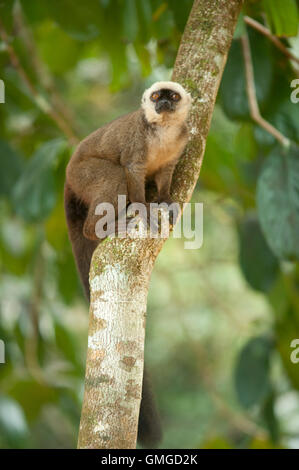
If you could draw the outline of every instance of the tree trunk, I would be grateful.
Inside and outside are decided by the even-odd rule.
[[[91,294],[85,388],[78,443],[78,448],[117,449],[135,449],[142,387],[146,306],[149,281],[156,257],[166,239],[153,239],[107,238],[94,252],[90,273],[90,286]],[[242,0],[195,0],[179,49],[173,73],[173,80],[181,83],[192,95],[193,103],[189,121],[190,129],[190,139],[186,150],[178,164],[173,178],[172,191],[173,200],[186,203],[190,198],[198,178],[216,97],[238,16],[241,8]]]

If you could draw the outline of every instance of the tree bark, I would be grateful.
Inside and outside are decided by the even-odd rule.
[[[78,443],[78,448],[117,449],[135,449],[142,387],[146,306],[149,281],[156,258],[166,239],[153,239],[107,238],[94,252],[90,273],[90,287],[91,293],[85,387]],[[190,139],[186,149],[178,164],[174,175],[172,187],[172,198],[180,203],[189,201],[198,178],[217,93],[237,20],[243,0],[195,0],[182,38],[173,73],[173,80],[181,83],[192,94],[193,102],[189,120],[190,132]]]

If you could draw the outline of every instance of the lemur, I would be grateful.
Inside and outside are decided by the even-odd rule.
[[[191,97],[179,83],[168,81],[155,82],[151,87],[144,91],[139,109],[116,119],[93,132],[78,145],[67,166],[65,188],[65,210],[69,235],[77,267],[88,300],[89,298],[89,271],[92,254],[98,244],[103,239],[98,239],[94,229],[99,218],[95,213],[97,205],[103,202],[112,204],[117,211],[118,195],[125,195],[129,203],[140,202],[148,206],[150,201],[146,201],[146,183],[151,180],[155,182],[157,191],[157,202],[171,203],[170,188],[174,169],[186,145],[188,137],[187,119],[191,103]],[[138,431],[138,438],[143,445],[155,445],[161,439],[161,426],[146,373],[144,377]]]

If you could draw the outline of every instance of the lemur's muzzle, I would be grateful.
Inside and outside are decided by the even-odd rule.
[[[173,103],[166,99],[162,99],[158,101],[155,106],[155,109],[157,113],[160,113],[164,111],[169,111],[169,112],[174,110]]]

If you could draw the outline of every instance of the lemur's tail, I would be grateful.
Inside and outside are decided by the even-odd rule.
[[[162,430],[160,418],[159,414],[157,410],[155,399],[152,389],[151,383],[146,369],[144,370],[141,405],[140,407],[140,411],[138,427],[138,440],[144,448],[152,448],[156,447],[160,442],[162,438]]]
[[[93,241],[88,239],[83,236],[83,228],[87,212],[87,207],[80,201],[76,197],[67,184],[65,186],[65,212],[67,221],[68,231],[77,267],[86,297],[89,301],[90,296],[89,287],[89,273],[91,258],[94,251],[99,241]],[[153,447],[157,445],[161,439],[162,434],[159,415],[156,408],[155,402],[147,372],[144,371],[142,395],[138,428],[138,439],[143,447]]]

